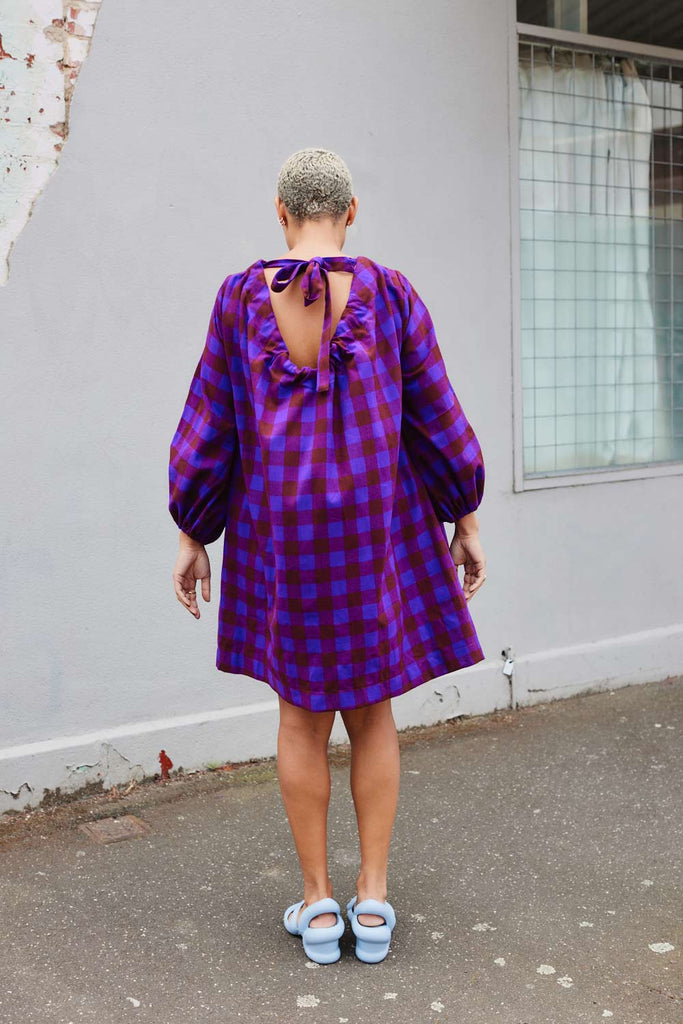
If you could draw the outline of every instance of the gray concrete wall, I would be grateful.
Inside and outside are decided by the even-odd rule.
[[[218,672],[214,666],[221,541],[211,546],[214,598],[197,623],[175,600],[171,582],[178,533],[166,509],[168,448],[204,338],[214,293],[226,274],[284,250],[273,202],[278,165],[296,148],[318,144],[340,151],[352,170],[360,208],[345,249],[404,270],[432,311],[454,386],[480,438],[487,467],[486,494],[478,515],[488,563],[488,583],[470,605],[488,660],[394,700],[396,719],[404,725],[675,674],[682,666],[680,476],[513,492],[510,151],[509,60],[514,54],[514,12],[507,0],[327,4],[203,3],[191,11],[179,2],[104,0],[71,106],[70,131],[57,168],[12,252],[10,278],[1,292],[3,405],[3,659],[0,737],[0,811],[40,802],[44,787],[70,789],[99,778],[107,784],[157,770],[160,748],[184,769],[275,752],[277,699],[266,683]],[[515,656],[512,684],[502,670],[505,648]],[[339,718],[332,738],[346,736]]]

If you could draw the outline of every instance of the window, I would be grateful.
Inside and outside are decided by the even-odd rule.
[[[518,74],[519,112],[520,313],[523,480],[675,463],[683,459],[683,58],[662,60],[634,53],[634,47],[601,46],[563,30],[558,43],[547,29],[541,39],[520,25]],[[585,1],[579,4],[554,4],[565,9],[580,7],[586,13]]]

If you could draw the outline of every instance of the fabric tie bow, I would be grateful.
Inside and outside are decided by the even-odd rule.
[[[328,271],[341,270],[354,271],[356,263],[356,258],[344,256],[327,256],[305,259],[281,258],[263,262],[263,266],[275,266],[279,268],[273,277],[270,286],[273,291],[281,292],[302,273],[301,285],[305,307],[316,301],[324,292],[325,306],[323,329],[317,365],[317,392],[329,390],[331,327],[331,306]]]

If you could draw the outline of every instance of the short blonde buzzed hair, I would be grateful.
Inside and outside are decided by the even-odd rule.
[[[280,169],[277,184],[277,193],[292,217],[299,221],[329,217],[336,219],[347,211],[353,196],[353,187],[350,171],[343,159],[333,151],[321,148],[307,147],[290,155]]]

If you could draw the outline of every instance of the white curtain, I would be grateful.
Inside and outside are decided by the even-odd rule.
[[[543,472],[651,462],[670,457],[669,419],[658,383],[655,324],[650,289],[650,161],[653,124],[650,100],[631,60],[612,61],[583,54],[555,50],[554,68],[544,47],[533,47],[533,67],[520,65],[520,155],[522,248],[522,325],[523,329],[525,460],[527,471]]]

